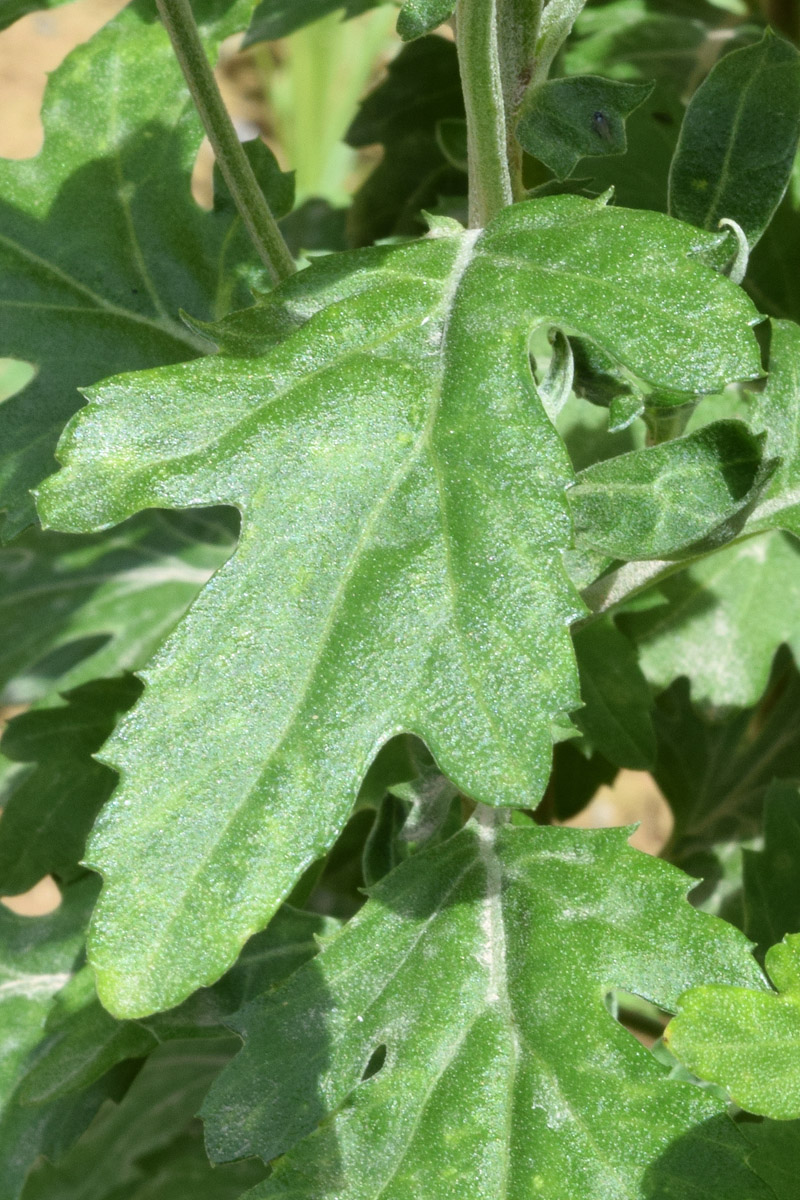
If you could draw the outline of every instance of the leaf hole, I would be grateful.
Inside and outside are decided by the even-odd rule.
[[[635,994],[626,992],[620,989],[612,989],[607,993],[605,1000],[608,1011],[620,1025],[646,1047],[650,1050],[661,1036],[667,1024],[671,1018],[671,1014]]]
[[[387,1047],[385,1043],[381,1043],[373,1052],[365,1068],[361,1078],[361,1082],[365,1082],[375,1076],[383,1068],[386,1059]]]

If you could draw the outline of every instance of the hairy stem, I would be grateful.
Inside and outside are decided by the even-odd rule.
[[[456,12],[456,38],[467,119],[469,167],[469,223],[471,228],[482,228],[498,213],[514,201],[507,155],[507,131],[497,23],[497,0],[459,0]]]
[[[223,102],[200,37],[189,0],[157,0],[158,9],[228,188],[256,249],[275,282],[288,278],[295,270],[295,264],[245,154]]]
[[[506,153],[514,199],[522,199],[525,194],[522,173],[523,152],[515,134],[522,103],[533,74],[543,5],[543,0],[497,0],[497,13],[498,45],[506,124]]]

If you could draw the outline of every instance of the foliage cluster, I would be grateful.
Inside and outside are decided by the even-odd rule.
[[[0,351],[6,358],[0,420],[2,703],[16,707],[0,742],[0,893],[18,896],[49,874],[62,896],[54,912],[33,918],[0,907],[0,1200],[688,1200],[797,1200],[800,1195],[800,175],[800,6],[791,0],[406,0],[395,13],[400,41],[345,134],[350,148],[381,147],[346,205],[326,107],[332,89],[360,89],[379,38],[373,0],[134,0],[51,76],[43,106],[44,148],[35,159],[0,162]],[[295,131],[320,132],[296,183],[261,140],[239,145],[208,68],[224,39],[240,32],[257,55],[278,38],[297,67]],[[675,827],[659,858],[631,848],[629,830],[567,826],[622,768],[650,771],[670,805]],[[191,172],[205,128],[218,155],[211,209],[192,199]],[[0,0],[4,27],[37,6],[34,0]]]

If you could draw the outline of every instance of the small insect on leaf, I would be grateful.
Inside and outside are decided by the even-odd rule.
[[[611,123],[607,114],[600,110],[595,110],[592,116],[592,126],[595,133],[605,141],[610,142],[613,138]]]

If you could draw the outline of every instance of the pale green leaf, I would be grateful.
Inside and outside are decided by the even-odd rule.
[[[678,1014],[665,1031],[665,1040],[671,1052],[695,1074],[725,1087],[734,1101],[743,1109],[775,1119],[786,1120],[800,1117],[800,934],[793,934],[768,951],[765,966],[779,994],[721,985],[707,985],[690,989],[680,999]]]
[[[719,421],[682,438],[600,462],[580,472],[568,495],[578,542],[620,559],[636,560],[678,558],[700,542],[711,547],[733,537],[763,484],[762,459],[763,438],[754,438],[742,421]]]
[[[516,128],[516,136],[524,150],[541,161],[562,180],[570,175],[581,158],[623,154],[627,147],[625,128],[625,119],[647,99],[652,89],[650,84],[625,83],[590,75],[551,80],[534,89],[527,95],[521,116]]]
[[[800,54],[789,42],[767,30],[761,41],[722,56],[691,100],[684,120],[670,175],[669,210],[675,216],[707,229],[716,228],[723,218],[733,219],[742,227],[752,247],[766,228],[787,187],[800,135]]]
[[[227,560],[235,545],[238,522],[232,510],[219,508],[179,513],[147,512],[112,531],[85,536],[64,535],[31,527],[0,550],[0,620],[4,633],[0,646],[0,696],[5,704],[29,703],[57,691],[62,692],[102,677],[141,667],[150,658],[213,572]]]
[[[662,603],[618,616],[620,627],[636,642],[645,676],[660,690],[682,675],[690,678],[693,697],[697,703],[721,708],[754,705],[765,688],[776,651],[781,644],[788,643],[800,660],[800,632],[796,615],[800,608],[800,547],[795,539],[776,532],[724,548],[658,584]]]
[[[225,322],[215,335],[235,352],[170,369],[109,382],[97,391],[62,443],[63,470],[42,489],[41,510],[47,523],[76,531],[123,519],[142,507],[228,501],[244,514],[240,545],[145,674],[146,695],[108,745],[103,758],[123,772],[124,783],[101,817],[87,857],[107,879],[91,948],[102,1001],[119,1015],[138,1016],[173,1004],[223,973],[247,935],[264,925],[301,872],[330,845],[347,818],[364,772],[381,743],[403,729],[419,734],[458,789],[491,804],[536,805],[549,776],[553,722],[580,703],[567,625],[581,610],[559,557],[571,538],[562,492],[571,474],[564,448],[538,401],[527,358],[530,332],[545,317],[581,332],[654,386],[700,392],[760,371],[752,308],[742,292],[697,259],[720,241],[656,214],[626,212],[567,195],[513,206],[482,233],[459,231],[455,222],[421,242],[320,259],[257,307]]]
[[[672,1083],[663,1067],[613,1019],[605,1004],[606,993],[618,987],[672,1010],[688,977],[766,987],[740,933],[685,903],[686,878],[626,845],[626,831],[583,831],[471,825],[439,848],[411,859],[382,883],[357,918],[284,988],[252,1004],[239,1018],[246,1046],[213,1088],[203,1110],[211,1155],[224,1160],[257,1152],[266,1162],[283,1155],[254,1197],[317,1197],[331,1190],[339,1200],[435,1200],[468,1195],[476,1200],[534,1196],[550,1199],[664,1196],[669,1178],[704,1179],[706,1196],[729,1200],[768,1196],[744,1166],[743,1145],[719,1101],[689,1084]]]
[[[65,422],[80,404],[76,389],[117,371],[180,361],[209,350],[178,318],[181,305],[211,319],[248,300],[248,284],[263,277],[241,223],[228,209],[205,214],[191,198],[190,175],[203,133],[179,67],[151,0],[136,0],[86,44],[78,47],[50,77],[43,106],[44,148],[33,159],[0,161],[0,308],[2,315],[1,353],[36,365],[36,378],[23,392],[0,405],[0,506],[9,508],[6,535],[11,537],[33,517],[30,489],[53,468],[53,448]],[[194,9],[209,51],[247,22],[250,0],[199,0]]]

